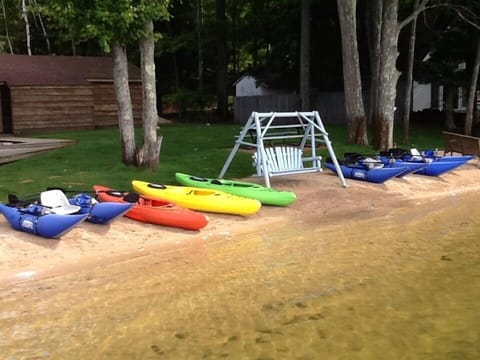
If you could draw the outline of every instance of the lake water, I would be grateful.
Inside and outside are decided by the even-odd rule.
[[[23,283],[0,290],[0,358],[9,360],[26,359],[345,359],[480,359],[480,197],[463,198],[454,196],[440,202],[420,204],[388,213],[379,212],[347,221],[326,221],[319,218],[317,223],[291,223],[279,228],[269,228],[237,238],[224,234],[212,240],[197,239],[177,248],[114,264],[48,279]]]

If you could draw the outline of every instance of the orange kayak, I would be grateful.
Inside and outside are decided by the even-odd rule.
[[[167,226],[176,227],[188,230],[198,230],[204,227],[208,224],[208,220],[204,214],[185,208],[180,207],[173,203],[168,201],[157,199],[153,199],[134,193],[130,193],[116,190],[100,185],[94,185],[93,189],[98,200],[102,202],[112,202],[133,203],[135,204],[124,216],[137,221]]]

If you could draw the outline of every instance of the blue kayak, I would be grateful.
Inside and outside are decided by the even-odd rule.
[[[375,167],[371,168],[359,166],[355,166],[340,164],[340,168],[345,178],[353,179],[375,183],[382,183],[392,178],[393,178],[406,171],[407,167]],[[333,163],[326,162],[325,165],[328,169],[336,173],[335,167]]]
[[[414,173],[416,174],[430,176],[439,176],[455,169],[463,165],[465,163],[462,161],[450,161],[452,162],[444,161],[433,161],[427,164],[427,166]]]
[[[115,219],[124,215],[131,209],[134,204],[132,203],[99,202],[94,198],[86,194],[79,194],[68,199],[69,203],[81,207],[77,213],[78,214],[88,214],[86,221],[96,224],[107,224]]]
[[[449,156],[433,157],[432,160],[436,162],[438,161],[443,162],[454,162],[459,161],[465,163],[475,158],[475,156],[471,155],[460,155],[458,156]],[[426,159],[429,159],[429,157],[425,156]]]
[[[395,176],[398,177],[403,177],[409,174],[415,173],[418,171],[420,171],[428,165],[427,163],[413,162],[395,161],[391,162],[387,161],[384,165],[385,168],[403,168],[404,170],[397,175]]]
[[[0,211],[7,220],[13,229],[25,232],[47,238],[58,238],[65,234],[82,222],[87,218],[88,214],[62,215],[49,213],[47,208],[40,205],[32,204],[24,208],[17,208],[5,205],[0,203]]]
[[[68,198],[62,190],[58,189],[50,189],[40,193],[41,196],[28,199],[19,199],[14,195],[9,195],[9,206],[17,208],[24,208],[30,205],[37,204],[47,209],[49,213],[60,215],[87,215],[86,221],[95,224],[107,224],[117,218],[122,216],[131,209],[134,204],[128,203],[105,202],[99,203],[94,197],[82,193],[72,197]]]
[[[475,157],[471,155],[459,156],[437,156],[432,152],[425,152],[421,154],[416,151],[413,154],[408,151],[400,149],[389,149],[388,151],[383,153],[380,157],[384,162],[387,161],[398,163],[402,166],[404,164],[416,163],[426,165],[413,173],[416,174],[430,176],[439,176],[455,169],[461,166]]]
[[[343,164],[350,167],[365,169],[370,168],[403,168],[403,171],[399,172],[395,177],[403,177],[407,175],[415,172],[421,169],[427,165],[426,163],[397,161],[391,157],[385,156],[370,156],[364,155],[357,153],[344,153],[344,160]]]
[[[424,150],[422,156],[426,159],[430,159],[434,161],[444,161],[448,162],[455,161],[461,161],[464,163],[468,162],[468,161],[473,159],[476,157],[473,155],[464,155],[440,156],[436,155],[436,152],[431,150]]]
[[[402,167],[406,166],[414,170],[408,172],[411,173],[420,175],[433,176],[439,176],[460,166],[464,164],[464,162],[460,161],[446,162],[448,161],[433,161],[429,162],[423,161],[411,161],[395,160],[391,165]]]

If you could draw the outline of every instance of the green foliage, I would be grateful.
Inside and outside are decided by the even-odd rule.
[[[208,105],[212,104],[214,101],[214,97],[202,91],[192,90],[182,88],[174,93],[165,95],[163,98],[163,102],[172,104],[178,108],[179,113],[184,113],[187,111],[195,110],[202,111],[206,109]]]
[[[37,0],[38,8],[31,8],[30,17],[33,54],[46,54],[47,50],[36,14],[41,10],[53,52],[59,55],[69,55],[75,51],[77,55],[102,55],[104,51],[109,51],[112,40],[128,46],[129,58],[133,60],[138,49],[138,40],[144,33],[145,21],[155,19],[155,28],[164,36],[156,45],[156,60],[159,89],[160,94],[168,93],[179,87],[194,89],[198,86],[198,62],[196,24],[196,1],[173,0]],[[288,86],[293,89],[297,88],[299,67],[300,2],[296,0],[227,0],[226,5],[229,82],[233,84],[245,71],[252,71],[262,75],[269,73],[279,73],[283,82],[272,86]],[[478,24],[479,4],[478,0],[461,0],[449,1],[431,0],[428,5],[438,5],[422,13],[417,25],[417,57],[420,62],[428,52],[432,54],[432,61],[416,67],[416,79],[427,81],[449,79],[457,82],[460,74],[452,72],[461,58],[471,57],[474,48],[469,41],[476,39],[475,30],[451,9],[471,9],[461,14]],[[336,1],[311,0],[311,23],[311,84],[319,91],[341,90],[342,84],[341,47]],[[216,84],[216,45],[215,0],[202,0],[202,39],[204,66],[204,90],[213,94]],[[3,0],[6,7],[7,24],[0,26],[0,39],[5,39],[6,26],[12,41],[15,53],[25,53],[25,24],[21,20],[20,0]],[[366,80],[369,76],[368,54],[363,17],[369,7],[369,1],[359,1],[358,18],[362,73]],[[411,13],[412,0],[399,1],[401,20]],[[401,58],[405,53],[405,46],[400,46]]]
[[[170,184],[175,184],[174,172],[185,172],[200,176],[217,177],[234,144],[234,139],[240,130],[240,125],[219,125],[189,124],[164,126],[160,129],[164,137],[160,158],[160,166],[156,172],[146,169],[124,166],[121,161],[118,129],[108,129],[44,134],[37,137],[71,139],[76,141],[75,145],[46,153],[30,158],[7,164],[0,165],[0,201],[5,202],[9,193],[21,195],[41,191],[46,188],[55,186],[73,190],[90,191],[93,184],[100,184],[123,190],[130,190],[130,182],[134,179]],[[429,148],[440,148],[443,141],[440,128],[413,126],[411,136],[412,146],[420,149]],[[329,137],[339,158],[343,157],[344,152],[372,153],[371,148],[348,145],[346,127],[328,125]],[[253,173],[251,151],[242,151],[237,153],[226,175],[227,178],[245,178]],[[328,156],[326,149],[320,146],[319,152],[324,158]]]
[[[0,26],[0,37],[5,43],[2,50],[5,52],[9,52],[9,49],[7,41],[7,31],[15,54],[26,50],[23,43],[25,38],[24,31],[25,25],[21,18],[21,2],[17,0],[3,0],[5,7],[5,19],[2,17],[4,16],[2,7],[0,10],[0,15],[1,17],[0,22],[3,26]]]
[[[66,29],[69,35],[81,41],[96,39],[105,52],[109,52],[111,43],[116,42],[125,45],[134,43],[146,35],[144,26],[151,20],[168,19],[168,0],[78,0],[74,1],[68,0],[45,0],[37,9],[59,28]]]

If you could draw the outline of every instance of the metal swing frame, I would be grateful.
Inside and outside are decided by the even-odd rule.
[[[270,187],[270,177],[275,176],[321,171],[321,157],[316,154],[318,144],[324,144],[335,167],[342,186],[347,188],[347,185],[336,156],[331,142],[318,112],[314,111],[311,112],[276,112],[264,113],[252,112],[249,118],[236,139],[235,143],[218,177],[223,179],[235,155],[241,146],[255,148],[254,163],[258,176],[263,176],[267,187]],[[273,143],[280,140],[285,141],[295,139],[300,142],[294,148],[282,146],[273,149],[265,147],[265,142]],[[283,158],[284,154],[295,157],[303,156],[303,151],[307,144],[311,147],[311,156],[302,157],[301,161]],[[303,166],[303,162],[311,164],[307,167]]]

